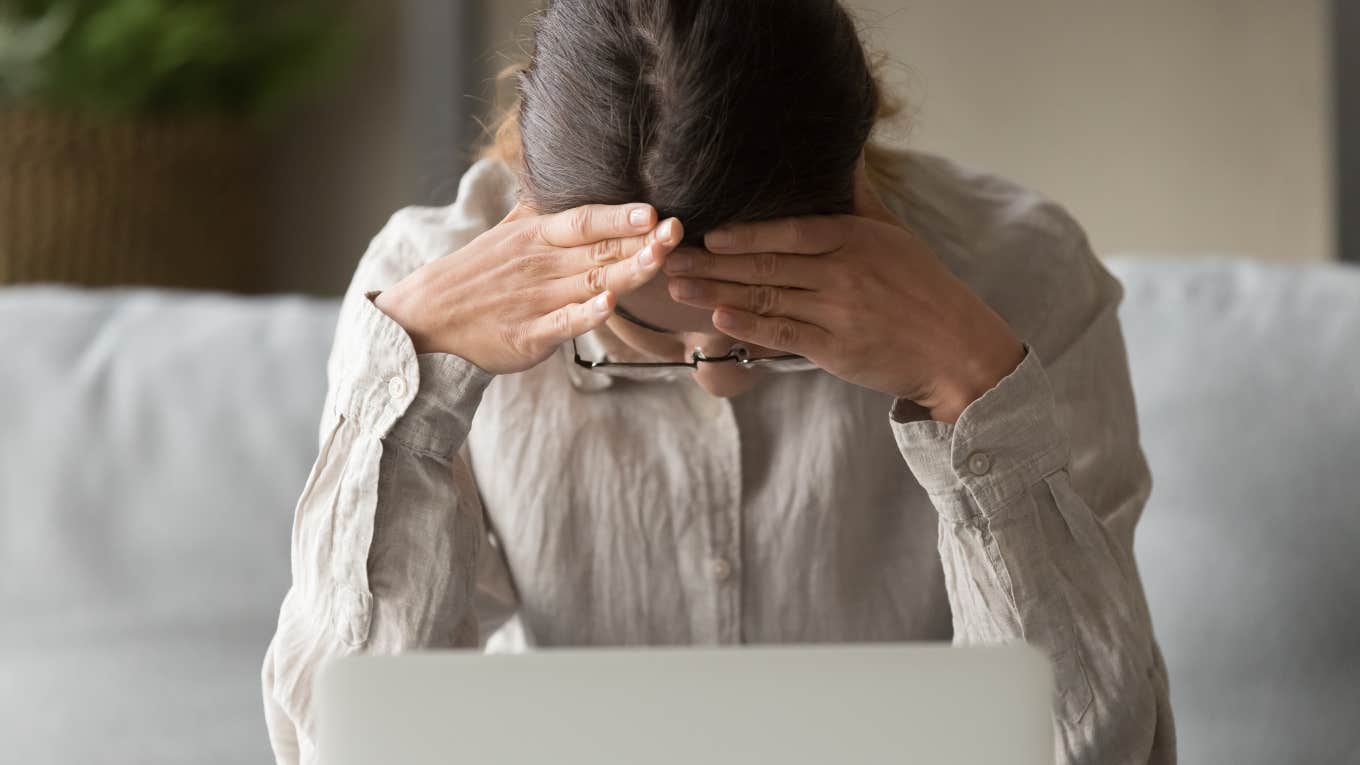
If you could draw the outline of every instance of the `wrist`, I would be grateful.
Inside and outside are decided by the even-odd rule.
[[[404,287],[405,281],[396,284],[373,297],[374,306],[380,311],[402,327],[411,340],[417,355],[436,351],[431,345],[431,338],[420,329],[418,302],[412,299]]]
[[[966,408],[996,386],[999,382],[1016,369],[1025,357],[1025,346],[1008,331],[984,347],[979,346],[964,354],[943,373],[932,388],[932,394],[928,402],[919,402],[929,411],[932,420],[955,424]]]

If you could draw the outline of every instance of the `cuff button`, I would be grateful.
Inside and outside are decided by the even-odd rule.
[[[407,394],[407,385],[405,380],[400,377],[394,377],[389,380],[387,385],[389,396],[393,399],[401,399]]]
[[[975,476],[983,476],[990,472],[991,466],[991,458],[989,454],[985,452],[975,452],[968,458],[967,463],[968,470]]]

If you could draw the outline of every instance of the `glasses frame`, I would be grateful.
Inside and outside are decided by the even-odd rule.
[[[607,355],[604,360],[596,361],[586,360],[580,355],[577,340],[572,338],[574,361],[578,366],[591,370],[609,367],[630,368],[688,368],[696,371],[700,363],[714,363],[733,362],[744,368],[758,368],[771,362],[795,360],[807,360],[802,356],[790,354],[769,357],[751,358],[749,349],[742,345],[737,345],[725,355],[718,357],[707,357],[698,347],[694,350],[689,361],[669,362],[617,362],[608,360]]]
[[[690,361],[672,362],[617,362],[608,360],[607,356],[602,361],[590,361],[581,357],[577,343],[577,338],[572,338],[574,360],[577,365],[589,370],[611,367],[651,369],[682,368],[697,370],[700,363],[712,363],[733,362],[746,369],[757,368],[773,362],[796,360],[807,361],[805,357],[794,354],[787,354],[769,357],[751,358],[749,349],[740,344],[735,345],[731,351],[721,357],[706,357],[698,347],[691,355]],[[671,331],[637,318],[621,306],[616,306],[615,314],[627,321],[648,330],[662,334],[676,334]]]

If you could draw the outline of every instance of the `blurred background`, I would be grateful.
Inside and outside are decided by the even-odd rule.
[[[291,510],[312,463],[336,303],[368,241],[400,206],[450,203],[495,104],[495,73],[526,55],[532,0],[0,0],[0,612],[0,759],[35,762],[238,763],[267,761],[257,673],[287,581]],[[1360,762],[1360,619],[1360,569],[1352,550],[1360,525],[1360,265],[1360,161],[1360,6],[1348,0],[849,0],[873,46],[893,59],[887,77],[912,112],[892,139],[1021,181],[1062,202],[1087,227],[1096,250],[1125,285],[1124,321],[1143,435],[1156,485],[1139,532],[1137,553],[1169,667],[1185,762]]]
[[[0,127],[5,142],[0,283],[63,276],[54,260],[76,255],[33,252],[89,238],[112,247],[200,251],[159,257],[197,263],[196,286],[338,295],[370,236],[401,205],[450,202],[483,121],[493,114],[495,72],[525,52],[534,0],[310,3],[32,0],[1,26],[0,78],[9,108]],[[1088,228],[1100,253],[1218,253],[1284,261],[1328,260],[1346,255],[1343,204],[1358,205],[1344,169],[1353,150],[1340,139],[1357,108],[1343,75],[1349,48],[1332,44],[1357,14],[1350,3],[1315,0],[1155,0],[1135,6],[1063,0],[1008,4],[985,0],[857,0],[853,4],[873,45],[893,58],[888,79],[910,104],[912,117],[896,139],[1018,179],[1067,204]],[[121,224],[87,215],[79,228],[61,219],[77,187],[86,205],[112,192],[155,217],[174,198],[185,217],[208,208],[218,229],[145,232],[120,213]],[[72,281],[139,281],[128,255],[98,273],[70,274]],[[186,178],[170,180],[144,160],[176,150]],[[76,173],[62,158],[82,149],[72,130],[101,160]]]

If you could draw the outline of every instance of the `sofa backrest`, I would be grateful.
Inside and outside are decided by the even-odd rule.
[[[6,762],[262,762],[268,760],[258,679],[263,654],[287,584],[292,509],[314,457],[324,389],[324,366],[338,306],[334,301],[297,298],[246,298],[193,292],[13,287],[0,289],[0,610],[5,614],[0,637],[0,727],[24,733],[5,738]]]
[[[1129,350],[1144,447],[1151,464],[1154,488],[1136,537],[1136,551],[1160,641],[1168,663],[1182,761],[1189,763],[1351,762],[1360,752],[1360,571],[1356,550],[1360,539],[1360,268],[1332,264],[1292,268],[1224,257],[1199,260],[1113,259],[1109,264],[1127,290],[1121,316]]]
[[[292,297],[247,298],[189,292],[0,288],[0,610],[0,678],[0,719],[29,734],[5,743],[14,761],[246,763],[268,760],[259,699],[258,669],[288,578],[288,545],[293,505],[313,459],[336,302]],[[1229,259],[1191,261],[1115,258],[1108,265],[1127,285],[1122,314],[1154,490],[1137,535],[1137,554],[1168,665],[1184,762],[1266,763],[1347,760],[1360,746],[1355,722],[1360,709],[1360,573],[1353,547],[1360,538],[1360,270],[1335,265],[1289,268]]]

